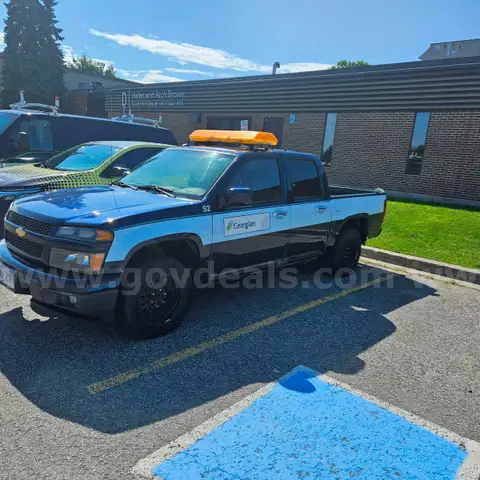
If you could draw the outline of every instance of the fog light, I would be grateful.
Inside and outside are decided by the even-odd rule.
[[[74,305],[76,304],[77,300],[77,298],[73,295],[69,295],[68,299],[71,304]]]

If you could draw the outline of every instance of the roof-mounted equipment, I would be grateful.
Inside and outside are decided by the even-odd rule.
[[[20,92],[20,102],[9,105],[11,109],[19,110],[23,110],[34,109],[34,110],[43,109],[49,111],[49,113],[55,116],[58,114],[59,106],[59,97],[56,97],[56,106],[46,104],[38,103],[31,103],[25,102],[24,93],[23,89]]]
[[[221,130],[195,130],[189,137],[191,143],[198,144],[214,144],[245,145],[251,148],[270,148],[275,146],[278,144],[278,140],[274,134],[269,132]]]
[[[112,118],[112,120],[130,123],[148,124],[154,126],[152,127],[161,128],[161,125],[160,120],[155,120],[150,118],[142,117],[137,117],[130,113],[128,114],[122,114],[121,116]]]
[[[112,118],[112,120],[130,123],[149,124],[156,128],[160,128],[162,121],[162,114],[159,115],[159,119],[155,120],[150,118],[142,117],[135,117],[132,113],[131,108],[132,107],[128,106],[128,113],[127,110],[127,97],[125,91],[122,94],[122,101],[123,113],[121,116]]]

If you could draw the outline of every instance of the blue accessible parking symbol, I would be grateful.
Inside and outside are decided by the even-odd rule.
[[[460,437],[439,434],[387,409],[383,403],[379,404],[346,387],[305,367],[299,367],[262,392],[253,402],[244,402],[237,410],[233,407],[208,424],[200,436],[201,428],[162,449],[164,453],[156,455],[157,463],[150,464],[150,474],[166,480],[282,479],[362,479],[366,480],[397,479],[454,480],[469,453],[461,444]],[[465,479],[477,478],[466,474]]]

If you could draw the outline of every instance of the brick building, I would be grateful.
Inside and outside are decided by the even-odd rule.
[[[324,162],[331,182],[349,186],[382,187],[393,196],[431,196],[437,200],[476,204],[480,201],[480,57],[457,57],[452,58],[347,69],[150,85],[143,87],[112,89],[105,103],[111,117],[122,113],[122,101],[128,103],[135,115],[156,118],[161,114],[163,125],[172,129],[180,143],[186,142],[192,130],[200,128],[265,130],[274,132],[280,140],[282,147],[312,152],[320,156]]]

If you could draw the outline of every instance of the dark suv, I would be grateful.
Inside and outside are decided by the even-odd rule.
[[[88,142],[102,140],[119,140],[152,142],[172,145],[176,145],[176,140],[171,130],[164,128],[124,121],[27,110],[0,110],[0,167],[29,163],[39,163],[45,161],[60,152],[77,145]]]

